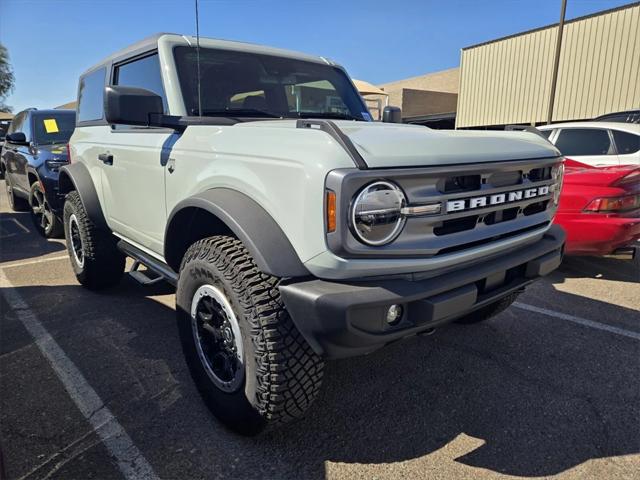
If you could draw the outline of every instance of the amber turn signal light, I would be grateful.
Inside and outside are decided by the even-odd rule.
[[[327,189],[326,194],[326,224],[328,233],[334,232],[336,229],[336,193]]]

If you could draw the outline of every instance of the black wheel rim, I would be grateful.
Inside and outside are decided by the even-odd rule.
[[[78,221],[74,213],[69,217],[69,240],[72,252],[75,260],[79,267],[83,267],[84,263],[84,254]]]
[[[239,325],[228,301],[219,289],[210,285],[204,285],[197,290],[193,298],[191,312],[193,335],[200,360],[212,382],[220,389],[229,393],[236,391],[241,385],[244,378],[243,353],[242,343]]]
[[[36,224],[46,232],[51,226],[53,222],[53,214],[46,200],[44,193],[38,186],[32,191],[31,204],[32,212],[36,219]]]

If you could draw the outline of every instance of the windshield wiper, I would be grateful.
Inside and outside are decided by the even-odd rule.
[[[345,120],[366,121],[362,118],[358,117],[348,114],[325,112],[296,112],[299,118],[316,118],[339,119]]]
[[[273,113],[257,109],[222,109],[206,110],[207,109],[203,110],[203,116],[232,116],[230,117],[238,116],[277,118],[282,118],[281,116]]]

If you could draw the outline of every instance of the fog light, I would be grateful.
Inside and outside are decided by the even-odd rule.
[[[401,305],[395,304],[390,306],[387,312],[386,316],[386,320],[389,325],[393,325],[398,323],[402,317],[403,309]]]

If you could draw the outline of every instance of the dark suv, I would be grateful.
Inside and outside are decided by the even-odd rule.
[[[15,211],[25,210],[30,208],[34,225],[39,233],[48,238],[61,236],[63,232],[60,216],[62,205],[57,193],[58,174],[60,167],[68,163],[67,143],[75,127],[75,110],[47,110],[27,109],[17,114],[10,125],[0,157],[0,167],[6,174],[6,190],[10,206]]]

